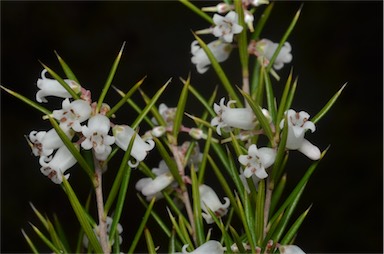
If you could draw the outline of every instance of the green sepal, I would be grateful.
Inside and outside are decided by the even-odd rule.
[[[150,232],[148,228],[145,228],[144,231],[144,233],[148,249],[148,253],[150,254],[154,254],[156,253],[155,244],[154,245],[153,239]]]
[[[114,107],[107,112],[106,116],[109,118],[119,109],[121,108],[132,95],[135,91],[139,88],[146,78],[146,76],[145,76],[134,85],[123,97],[118,103],[116,103]]]
[[[65,177],[63,177],[63,181],[62,185],[73,209],[80,224],[88,238],[89,241],[92,247],[95,251],[96,252],[102,253],[103,251],[99,242],[89,222],[88,216],[84,210],[75,193],[69,183]]]
[[[338,98],[341,94],[345,87],[346,87],[347,83],[345,83],[339,90],[327,103],[320,111],[320,112],[311,119],[311,121],[315,124],[328,112],[337,100]]]
[[[174,141],[176,141],[176,144],[173,145],[176,145],[177,143],[177,139],[180,129],[181,124],[182,126],[182,121],[184,113],[185,106],[187,101],[188,93],[188,88],[190,84],[190,74],[185,82],[183,82],[184,86],[181,92],[177,106],[176,112],[173,123],[173,127],[172,134],[174,138]]]
[[[87,162],[81,154],[80,152],[75,146],[72,142],[63,131],[60,127],[58,123],[56,121],[52,116],[48,115],[49,119],[50,122],[63,142],[71,153],[76,159],[79,164],[85,171],[88,175],[94,186],[98,185],[97,184],[97,183],[94,176],[94,171]]]
[[[78,80],[75,75],[70,68],[66,63],[59,55],[57,52],[58,51],[54,51],[55,54],[64,72],[68,79],[76,81],[79,85],[80,84]]]
[[[181,2],[183,4],[198,15],[199,16],[208,22],[213,25],[214,23],[212,18],[204,12],[194,5],[194,4],[187,0],[179,0],[179,2]]]
[[[139,241],[143,231],[145,227],[147,222],[150,215],[156,199],[154,197],[149,204],[138,228],[135,235],[130,247],[127,253],[134,253],[136,247]]]
[[[124,42],[114,62],[112,66],[109,74],[105,84],[103,88],[97,103],[96,111],[97,113],[99,112],[105,97],[109,89],[116,72],[118,66],[121,59],[122,54],[125,44],[125,42]]]
[[[60,76],[47,66],[45,64],[41,63],[42,65],[52,77],[60,83],[63,87],[72,97],[72,98],[76,100],[80,98],[80,96],[64,81]]]
[[[222,83],[224,88],[225,88],[229,95],[231,99],[236,100],[237,106],[238,104],[241,108],[243,105],[240,99],[237,95],[234,89],[224,71],[207,45],[204,41],[200,39],[200,37],[195,34],[194,35],[194,36],[198,42],[201,47],[207,55],[208,59],[210,60],[211,64]]]
[[[35,246],[32,241],[29,237],[22,228],[21,231],[24,237],[30,248],[34,254],[38,254],[40,253]]]
[[[48,115],[52,114],[52,112],[44,107],[33,101],[32,101],[24,96],[9,89],[1,85],[0,86],[0,87],[8,93],[36,109],[46,115]]]

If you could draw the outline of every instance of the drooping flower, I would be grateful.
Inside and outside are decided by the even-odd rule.
[[[227,132],[231,131],[231,128],[239,128],[245,130],[249,130],[253,129],[256,125],[256,118],[253,112],[250,108],[232,108],[229,106],[237,101],[231,100],[226,105],[224,104],[225,98],[223,97],[220,101],[220,105],[214,104],[214,110],[217,116],[211,120],[211,126],[217,126],[216,130],[219,135],[221,135],[221,129]]]
[[[222,246],[220,242],[213,240],[209,240],[191,252],[187,252],[188,244],[184,245],[182,248],[182,253],[185,254],[189,254],[187,253],[194,254],[223,254],[226,249],[226,248]]]
[[[133,163],[129,160],[128,163],[133,168],[138,166],[139,162],[144,160],[148,152],[154,148],[155,144],[153,140],[151,139],[144,140],[137,134],[134,141],[133,146],[131,150],[131,156],[136,159],[136,163]],[[115,142],[122,150],[126,151],[129,145],[131,139],[135,132],[132,128],[126,125],[115,125],[113,128],[113,134],[115,138]]]
[[[32,151],[35,156],[48,156],[52,154],[54,150],[60,148],[58,147],[64,146],[64,144],[54,128],[53,128],[47,132],[45,131],[31,131],[29,135],[29,140],[31,144]],[[72,130],[68,129],[69,130],[64,130],[64,131],[68,138],[72,139],[73,135],[74,137],[74,133]]]
[[[40,90],[36,93],[36,100],[40,103],[44,102],[46,103],[47,101],[45,97],[50,96],[54,96],[62,98],[72,98],[71,94],[56,80],[47,78],[46,77],[47,70],[45,69],[44,68],[41,74],[41,79],[39,78],[37,82],[37,86]],[[81,89],[81,87],[79,84],[72,80],[66,79],[63,80],[73,89],[75,93],[80,93]]]
[[[258,178],[263,179],[268,176],[265,169],[272,165],[274,163],[276,155],[276,151],[274,149],[265,147],[258,149],[254,143],[248,149],[248,155],[240,155],[238,159],[240,163],[246,167],[244,171],[244,176],[247,178],[251,177],[254,173]]]
[[[229,198],[225,197],[224,198],[225,202],[226,203],[222,204],[214,190],[210,187],[206,185],[203,184],[199,186],[200,200],[202,211],[203,209],[202,215],[208,225],[209,224],[215,223],[211,216],[209,212],[210,209],[217,217],[221,217],[226,215],[230,204],[230,202]]]
[[[109,236],[113,220],[111,217],[107,216],[106,218],[107,234]],[[123,228],[119,222],[116,229],[119,235],[119,244],[121,245],[123,241],[121,234],[123,232]],[[89,240],[85,233],[83,239],[83,244],[85,248],[88,248],[89,242]],[[95,233],[98,240],[100,240],[100,236],[99,226],[97,225],[93,230]],[[114,239],[116,238],[112,238],[110,244],[113,245],[114,243]]]
[[[288,122],[288,135],[286,143],[286,148],[293,150],[298,150],[309,158],[313,160],[317,160],[320,158],[321,154],[320,150],[314,145],[304,138],[305,132],[309,129],[313,133],[316,129],[314,123],[308,120],[311,116],[306,112],[302,111],[297,113],[294,109],[290,109],[285,112]],[[281,130],[284,126],[284,118],[280,123]]]
[[[305,252],[299,247],[295,245],[281,245],[280,247],[279,245],[279,250],[281,254],[305,254]]]
[[[267,39],[261,39],[260,41],[254,42],[256,41],[251,42],[250,52],[256,55],[257,57],[262,59],[263,64],[268,65],[271,59],[279,45],[278,43],[274,43],[271,41]],[[282,68],[284,64],[290,63],[292,61],[291,46],[289,42],[285,42],[283,46],[280,50],[274,62],[273,67],[275,70],[279,70]]]
[[[253,21],[254,23],[254,16],[250,11],[246,10],[244,10],[244,19],[245,25],[246,23],[248,27],[251,32],[255,31],[254,30]]]
[[[101,161],[105,161],[111,152],[112,149],[111,146],[115,141],[115,137],[107,135],[110,129],[110,122],[109,118],[101,114],[97,114],[88,120],[88,126],[82,126],[82,132],[85,138],[81,145],[84,149],[88,150],[93,148],[96,159]]]
[[[216,12],[221,14],[226,13],[235,7],[232,6],[234,5],[230,5],[226,3],[220,3],[215,6],[204,7],[203,6],[202,11],[207,12]]]
[[[242,26],[238,24],[238,15],[235,11],[231,11],[227,13],[225,17],[224,17],[220,15],[216,14],[213,16],[213,20],[216,26],[213,29],[213,35],[219,38],[223,39],[224,42],[230,43],[234,40],[233,39],[234,34],[238,34],[239,33],[243,30]]]
[[[53,156],[45,157],[47,156],[41,156],[39,160],[40,165],[42,166],[40,170],[45,175],[55,183],[57,184],[61,184],[63,175],[67,180],[70,175],[69,173],[64,175],[65,171],[72,167],[72,166],[76,164],[77,160],[75,158],[66,146],[61,146],[56,152]]]
[[[196,65],[197,71],[201,74],[205,73],[208,69],[208,65],[210,64],[210,61],[207,55],[204,50],[199,46],[197,41],[196,40],[192,42],[191,47],[192,58],[191,59],[192,63]],[[232,49],[232,45],[224,42],[220,40],[216,40],[211,42],[207,45],[218,62],[222,62],[226,60],[229,56],[230,53]]]
[[[60,121],[60,127],[64,130],[71,128],[77,132],[81,132],[82,128],[80,124],[88,119],[91,115],[92,109],[90,105],[85,101],[80,99],[70,102],[69,99],[65,99],[62,103],[62,110],[54,110],[52,113],[54,118]]]

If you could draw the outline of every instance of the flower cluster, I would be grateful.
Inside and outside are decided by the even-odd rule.
[[[106,115],[110,109],[109,105],[103,103],[101,109],[96,111],[96,102],[92,103],[90,91],[83,89],[77,82],[68,79],[64,80],[79,98],[75,99],[57,80],[45,77],[48,70],[44,69],[41,74],[42,78],[38,78],[37,85],[40,90],[36,93],[36,100],[41,103],[48,102],[46,97],[51,96],[63,98],[61,109],[53,110],[50,117],[54,118],[59,124],[60,129],[64,133],[77,149],[92,150],[95,160],[99,163],[106,161],[112,150],[111,146],[115,144],[125,151],[127,149],[130,139],[134,132],[129,126],[114,125]],[[32,149],[33,154],[40,157],[39,162],[41,166],[41,172],[55,183],[61,184],[63,175],[68,180],[69,174],[64,173],[70,168],[76,164],[77,160],[64,143],[56,130],[53,128],[48,131],[31,131],[28,137],[28,142]],[[129,162],[130,166],[135,167],[146,157],[147,152],[151,150],[154,146],[154,142],[150,140],[143,141],[138,135],[135,140],[131,154],[136,160],[135,165]],[[109,134],[111,130],[113,124],[113,136]]]

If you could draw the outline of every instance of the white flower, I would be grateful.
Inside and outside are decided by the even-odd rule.
[[[254,17],[252,13],[247,10],[244,10],[244,21],[247,25],[250,31],[253,32],[254,30],[253,24],[254,20]]]
[[[45,74],[48,70],[44,69],[41,74],[41,79],[39,78],[37,82],[37,86],[40,90],[37,92],[36,96],[36,100],[41,103],[43,102],[47,102],[46,98],[44,97],[50,96],[54,96],[62,98],[73,98],[70,94],[57,80],[53,79],[46,78]],[[79,93],[81,90],[81,86],[74,81],[73,80],[65,79],[64,81],[73,89],[75,93]]]
[[[91,115],[92,109],[90,105],[85,101],[80,99],[70,102],[69,99],[65,99],[62,103],[62,110],[54,110],[52,113],[54,118],[60,121],[60,127],[64,130],[71,128],[77,132],[81,132],[82,128],[80,124],[88,119]]]
[[[111,217],[107,216],[106,219],[107,233],[111,233],[110,232],[113,220]],[[119,235],[119,244],[121,245],[123,240],[121,236],[122,231],[123,233],[123,228],[119,222],[116,229]],[[84,248],[88,248],[89,242],[88,237],[84,234],[83,241],[83,245],[86,247]],[[95,233],[98,240],[100,240],[100,237],[99,226],[96,226],[93,230]],[[112,246],[114,243],[114,238],[113,237],[110,243]],[[106,235],[110,236],[108,234]]]
[[[221,13],[219,14],[225,13],[234,8],[230,5],[226,3],[220,3],[215,6],[205,7],[202,8],[202,11],[207,12],[216,12]]]
[[[129,165],[134,168],[138,166],[139,162],[144,160],[148,152],[154,148],[155,144],[152,139],[144,140],[137,134],[134,141],[133,146],[131,150],[131,156],[136,159],[136,163],[128,162]],[[126,125],[115,125],[113,128],[113,134],[115,137],[115,142],[122,150],[126,151],[129,145],[131,139],[135,132],[132,128]]]
[[[60,148],[58,147],[64,146],[64,144],[54,128],[53,128],[47,132],[45,131],[31,131],[29,135],[29,139],[32,144],[31,145],[32,151],[35,156],[48,156],[52,154],[54,150]],[[72,139],[73,135],[74,137],[74,133],[72,130],[68,129],[69,130],[64,130],[64,131],[68,138]]]
[[[163,103],[161,103],[158,109],[159,113],[165,121],[166,122],[168,126],[173,124],[173,121],[175,117],[176,109],[177,109],[176,107],[170,108],[165,104]],[[158,124],[155,118],[152,118],[152,122],[156,125],[158,125]]]
[[[239,33],[243,30],[242,26],[238,25],[238,16],[236,12],[232,11],[228,12],[225,17],[216,14],[213,16],[213,20],[216,26],[213,29],[213,35],[217,37],[222,38],[224,42],[230,43],[234,40],[233,39],[234,34],[238,34]]]
[[[61,146],[56,152],[54,156],[47,157],[42,155],[39,160],[40,165],[42,166],[40,170],[45,175],[55,183],[57,184],[61,184],[63,174],[67,180],[71,174],[64,175],[65,171],[75,165],[77,161],[75,158],[66,146]]]
[[[197,71],[201,74],[205,73],[208,69],[208,65],[210,64],[210,61],[207,55],[203,49],[199,46],[197,41],[196,40],[192,42],[191,47],[191,52],[193,56],[192,56],[191,60],[193,64],[196,64]],[[212,42],[211,42],[207,45],[218,62],[222,62],[226,60],[229,56],[230,53],[232,49],[232,45],[221,41],[222,40],[216,40]]]
[[[81,145],[84,149],[88,150],[93,148],[94,150],[96,159],[101,161],[105,161],[111,152],[112,149],[110,145],[111,145],[115,142],[115,138],[113,136],[109,136],[108,133],[110,129],[110,122],[109,118],[103,115],[99,114],[92,117],[88,120],[88,126],[82,126],[82,132],[85,138]]]
[[[253,6],[257,7],[263,4],[269,4],[269,1],[267,0],[251,0],[249,1]]]
[[[266,64],[268,64],[269,60],[271,59],[279,45],[278,43],[274,43],[271,41],[267,39],[262,39],[256,43],[255,53],[258,57],[262,57],[267,58],[263,60],[267,60]],[[273,68],[277,70],[280,70],[283,66],[284,64],[292,62],[291,46],[289,42],[285,42],[278,55],[274,62]]]
[[[299,247],[295,245],[281,245],[280,247],[279,245],[279,250],[281,254],[305,254],[305,252]]]
[[[266,148],[268,147],[258,149],[254,143],[248,149],[248,155],[240,155],[238,159],[240,163],[246,167],[244,171],[244,176],[247,178],[251,177],[254,173],[258,178],[263,179],[268,176],[265,169],[272,165],[274,163],[276,155],[276,151],[271,148]]]
[[[185,254],[189,253],[194,254],[223,254],[226,249],[226,248],[221,245],[220,242],[213,240],[209,240],[191,252],[187,252],[188,243],[182,247],[182,253]]]
[[[321,157],[321,153],[319,149],[304,138],[305,133],[308,128],[312,132],[316,130],[314,123],[308,120],[310,116],[309,114],[303,111],[297,112],[294,110],[290,109],[284,113],[288,120],[288,135],[286,145],[287,148],[293,150],[298,150],[309,158],[313,160],[317,160]],[[284,128],[284,118],[280,123],[280,128]]]
[[[163,190],[169,186],[173,183],[174,183],[174,179],[171,173],[170,172],[168,167],[164,160],[161,160],[159,164],[158,168],[153,168],[152,171],[156,176],[154,179],[147,177],[149,178],[143,178],[138,181],[135,186],[135,188],[139,191],[145,196],[146,196],[147,201],[149,201],[154,197],[158,198],[162,198],[163,196],[161,192]]]
[[[211,210],[216,216],[221,217],[227,214],[227,210],[230,204],[230,200],[226,197],[224,197],[225,202],[226,203],[222,204],[214,190],[210,187],[204,184],[199,186],[200,199],[201,207],[204,212],[202,212],[202,215],[205,220],[207,224],[212,224],[214,221],[208,211]]]
[[[214,110],[217,116],[211,120],[211,126],[217,126],[216,130],[219,135],[221,135],[221,128],[227,132],[231,131],[232,127],[241,129],[246,130],[250,130],[254,128],[256,124],[256,118],[253,112],[250,108],[232,108],[229,106],[237,101],[231,100],[225,106],[224,104],[225,98],[223,97],[220,101],[220,105],[214,104]]]

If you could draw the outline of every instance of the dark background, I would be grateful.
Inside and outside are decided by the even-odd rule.
[[[313,176],[301,201],[300,212],[313,203],[311,211],[297,237],[296,243],[307,252],[382,252],[383,206],[383,162],[382,101],[383,97],[382,62],[383,27],[382,23],[383,3],[378,1],[370,2],[307,2],[304,6],[299,22],[288,40],[292,45],[294,73],[299,76],[299,83],[293,108],[306,111],[313,116],[344,83],[348,81],[348,86],[330,113],[318,123],[316,132],[307,137],[323,150],[330,144],[331,148]],[[178,77],[185,77],[191,72],[193,84],[209,96],[219,82],[211,68],[205,75],[199,75],[190,61],[190,43],[194,39],[190,31],[204,28],[208,25],[179,2],[18,2],[1,1],[1,84],[34,100],[37,89],[35,85],[42,69],[38,59],[62,74],[53,52],[56,49],[72,68],[83,86],[93,91],[93,98],[97,98],[105,81],[112,63],[123,42],[127,42],[114,84],[124,90],[144,76],[149,75],[142,88],[151,95],[172,76],[174,80],[163,99],[170,105],[175,105],[181,87]],[[76,220],[69,210],[69,204],[62,190],[44,177],[40,172],[37,158],[32,156],[23,136],[33,130],[49,129],[49,124],[41,119],[41,114],[2,91],[1,103],[1,252],[29,252],[20,230],[22,227],[36,240],[28,221],[39,224],[27,202],[32,201],[36,207],[50,216],[55,212],[65,223],[65,229],[70,232],[78,227]],[[262,36],[276,41],[280,39],[301,2],[277,2]],[[135,196],[134,181],[141,177],[141,173],[134,173],[122,223],[124,228],[122,250],[126,252],[143,211]],[[84,172],[72,168],[71,173],[71,182],[84,200],[90,190]],[[311,162],[298,153],[292,153],[292,157],[301,160],[303,165],[291,167],[288,173],[290,184],[294,184]],[[228,61],[223,64],[224,68],[233,70],[232,83],[240,83],[238,66]],[[119,112],[119,121],[128,123],[136,114],[127,107]],[[105,100],[112,106],[118,98],[112,90]],[[280,73],[284,80],[290,67],[285,67]],[[149,156],[149,164],[156,167],[158,162]],[[59,106],[59,101],[50,100],[53,109]],[[206,3],[198,2],[199,6],[215,5],[215,2]],[[106,172],[106,183],[114,174]],[[231,60],[236,59],[237,52],[232,54]],[[136,250],[146,252],[146,247],[142,247]],[[193,105],[188,112],[194,113],[195,109]],[[206,42],[212,38],[207,35]]]

